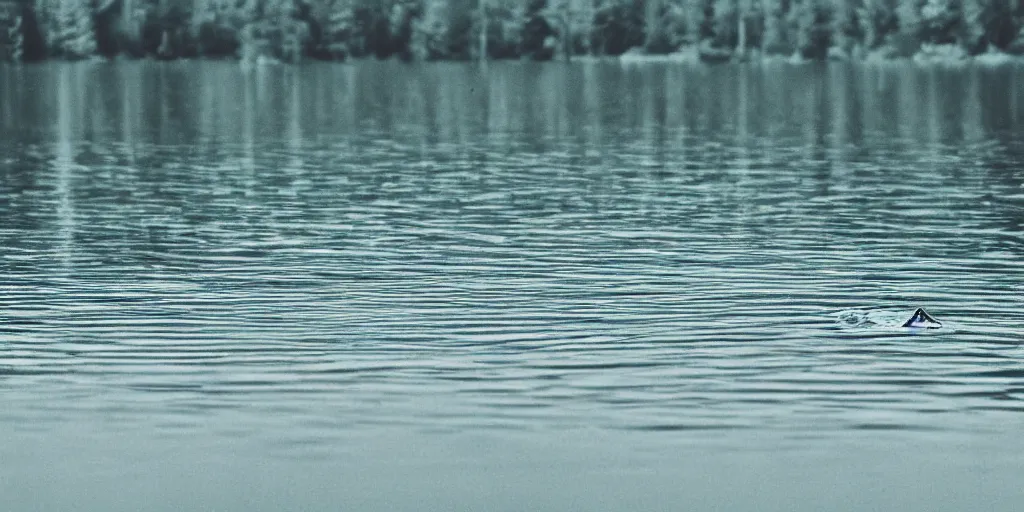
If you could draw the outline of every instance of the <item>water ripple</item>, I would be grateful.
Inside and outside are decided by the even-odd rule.
[[[1022,219],[1024,190],[1019,143],[995,137],[952,144],[920,140],[921,134],[864,131],[848,147],[833,140],[853,134],[834,132],[814,142],[782,119],[752,121],[742,134],[728,118],[703,127],[696,120],[725,114],[705,110],[649,130],[630,125],[630,112],[608,105],[606,125],[575,126],[579,133],[535,136],[517,118],[432,131],[423,119],[380,130],[310,129],[297,119],[290,136],[221,125],[223,140],[176,141],[171,130],[127,142],[86,136],[73,117],[59,122],[57,141],[1,142],[9,158],[0,164],[0,270],[0,380],[6,403],[0,424],[56,422],[92,414],[119,425],[187,432],[220,413],[242,420],[218,423],[228,437],[291,424],[297,445],[316,442],[330,430],[365,431],[386,425],[425,430],[593,428],[695,436],[734,431],[770,431],[801,439],[816,435],[901,432],[985,432],[1019,419],[1024,393]],[[927,333],[836,321],[842,311],[902,312],[923,305],[948,327]],[[367,122],[390,122],[371,110]]]

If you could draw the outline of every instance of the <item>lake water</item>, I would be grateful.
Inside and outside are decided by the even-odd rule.
[[[11,510],[389,510],[610,510],[1015,510],[1024,494],[1024,68],[948,70],[834,65],[721,67],[610,63],[366,64],[241,69],[234,63],[131,63],[61,64],[0,68],[0,502]],[[926,332],[844,324],[839,313],[907,315],[921,305],[946,325]]]

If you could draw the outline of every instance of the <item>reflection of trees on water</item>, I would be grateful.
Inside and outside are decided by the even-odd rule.
[[[161,198],[170,218],[204,200],[159,184],[168,172],[195,185],[191,190],[238,191],[252,202],[269,187],[293,195],[332,172],[335,180],[369,162],[382,177],[396,166],[424,169],[423,183],[430,181],[430,170],[465,164],[467,172],[489,173],[524,154],[552,169],[552,180],[576,177],[609,194],[600,195],[600,207],[614,208],[614,192],[627,194],[635,183],[664,184],[644,188],[643,205],[653,211],[684,182],[726,199],[743,208],[766,173],[775,173],[806,197],[824,197],[836,187],[902,184],[911,179],[951,186],[959,179],[971,190],[988,190],[995,215],[1005,221],[1004,229],[1020,229],[1023,206],[1018,202],[1024,149],[1019,141],[1024,118],[1017,90],[1023,73],[1013,69],[941,71],[855,66],[801,67],[765,66],[715,68],[584,62],[543,66],[531,63],[492,64],[486,73],[471,65],[451,64],[406,68],[387,62],[343,67],[261,68],[245,74],[236,67],[211,63],[180,67],[143,64],[29,68],[16,72],[37,82],[56,84],[50,96],[28,87],[5,87],[0,94],[0,141],[32,143],[51,134],[52,171],[5,163],[11,186],[31,187],[33,180],[55,183],[55,215],[71,244],[81,201],[106,194],[115,199],[109,208]],[[187,152],[199,168],[184,174],[173,161]],[[154,243],[169,236],[166,228],[149,227]],[[109,174],[76,171],[84,166],[109,166]],[[389,154],[368,143],[387,140],[396,146]],[[831,206],[823,202],[814,207],[825,213]]]
[[[288,75],[288,79],[286,89],[291,91],[286,118],[288,125],[286,137],[287,142],[289,159],[288,163],[284,168],[286,175],[290,175],[297,179],[304,171],[304,158],[305,136],[302,126],[302,106],[304,102],[303,91],[305,87],[301,80],[297,70],[291,70]]]
[[[6,75],[6,79],[2,87],[0,87],[0,125],[6,131],[12,131],[15,127],[14,123],[18,116],[19,107],[16,101],[17,90],[24,86],[25,81],[19,65],[18,67],[0,68],[0,73]]]
[[[81,142],[81,126],[83,115],[84,95],[78,73],[73,73],[74,68],[64,66],[59,69],[57,84],[57,100],[56,145],[53,166],[55,174],[55,193],[57,200],[56,219],[59,233],[58,237],[59,245],[55,249],[64,269],[69,270],[72,263],[76,223],[73,182],[79,169],[75,161],[76,146]]]
[[[130,164],[135,164],[135,149],[139,142],[138,139],[140,135],[145,139],[145,134],[141,131],[145,125],[141,118],[145,96],[136,92],[143,90],[142,69],[135,66],[124,66],[117,70],[117,79],[121,86],[119,92],[121,97],[120,130],[120,136],[122,143],[129,149],[127,156]],[[116,115],[111,115],[112,121],[117,122]]]
[[[249,81],[243,83],[241,89],[243,96],[241,107],[241,156],[240,160],[242,175],[246,177],[245,196],[252,196],[252,188],[255,184],[256,166],[255,162],[256,148],[256,135],[257,123],[267,119],[264,106],[260,101],[264,87],[265,77],[264,73],[256,73],[255,82]]]
[[[790,68],[781,66],[690,68],[683,66],[639,66],[589,62],[541,66],[528,63],[493,65],[485,75],[472,66],[458,64],[405,68],[382,62],[350,67],[311,66],[296,74],[287,68],[265,68],[247,75],[217,63],[178,68],[144,64],[33,69],[34,81],[45,83],[48,74],[71,73],[89,83],[83,97],[88,110],[78,122],[94,137],[105,138],[115,135],[129,145],[137,139],[168,144],[189,143],[195,140],[258,143],[264,139],[353,137],[370,130],[395,138],[416,134],[430,143],[476,144],[486,140],[568,140],[594,146],[630,139],[669,149],[682,146],[689,135],[712,140],[743,140],[748,147],[757,139],[800,137],[812,146],[852,149],[875,140],[890,140],[906,149],[916,145],[949,146],[985,138],[1007,142],[1024,118],[1019,100],[1020,71],[977,69],[946,71],[844,66]],[[16,131],[35,132],[31,118],[47,104],[33,88],[18,86],[14,72],[22,76],[30,71],[4,69],[6,86],[0,94],[3,133],[14,137]]]

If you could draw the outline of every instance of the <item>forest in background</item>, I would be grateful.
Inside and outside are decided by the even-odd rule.
[[[882,57],[906,57],[928,53],[955,58],[995,51],[1024,55],[1024,0],[0,0],[0,60],[82,59],[91,57],[272,59],[291,62],[307,59],[339,60],[370,57],[416,60],[527,59],[544,60],[584,55],[669,54],[691,50],[707,61],[761,55],[797,56],[808,59]]]

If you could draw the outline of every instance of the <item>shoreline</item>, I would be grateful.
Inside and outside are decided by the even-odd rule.
[[[849,64],[865,66],[909,66],[923,68],[960,68],[972,66],[991,68],[1011,66],[1024,66],[1024,56],[998,51],[991,51],[973,55],[952,51],[945,47],[931,48],[927,46],[912,56],[895,56],[884,48],[853,56],[830,53],[828,58],[820,59],[806,58],[799,55],[762,54],[755,49],[741,56],[727,50],[701,50],[690,48],[667,54],[648,54],[641,51],[631,51],[618,55],[575,55],[568,59],[560,56],[545,60],[535,60],[527,58],[474,60],[460,59],[404,59],[394,56],[386,58],[364,57],[333,60],[328,59],[304,58],[296,62],[290,62],[263,55],[255,57],[217,56],[201,56],[170,58],[161,58],[153,56],[137,57],[122,55],[107,57],[96,55],[80,59],[48,58],[22,62],[0,62],[0,65],[13,67],[39,65],[51,63],[92,64],[127,62],[178,63],[209,62],[236,63],[244,70],[272,67],[293,67],[308,64],[344,64],[366,62],[392,62],[406,64],[458,63],[470,65],[486,65],[503,63],[529,62],[538,64],[591,63],[617,63],[629,65],[658,64],[681,64],[713,67],[723,65],[792,65]]]
[[[616,63],[625,65],[670,64],[711,67],[740,65],[745,66],[778,65],[797,66],[839,64],[847,64],[872,67],[907,66],[919,68],[954,68],[977,67],[990,68],[1024,66],[1024,56],[1002,55],[994,58],[983,55],[954,60],[949,60],[914,57],[896,57],[849,59],[806,59],[774,55],[765,57],[726,60],[722,62],[710,62],[684,55],[673,54],[651,55],[642,54],[617,56],[577,56],[567,61],[563,59],[553,59],[546,61],[533,61],[529,59],[493,59],[485,61],[453,60],[404,61],[397,59],[355,58],[343,60],[330,60],[308,59],[293,63],[271,60],[251,63],[235,58],[186,58],[168,59],[146,58],[112,58],[96,57],[84,59],[46,59],[27,62],[0,62],[1,67],[27,67],[57,63],[66,64],[100,64],[129,62],[171,64],[208,62],[215,63],[229,63],[238,65],[244,70],[262,69],[276,67],[286,68],[312,64],[321,65],[343,65],[368,62],[391,62],[413,65],[436,64],[497,65],[505,63],[565,64],[582,63],[587,64]]]

